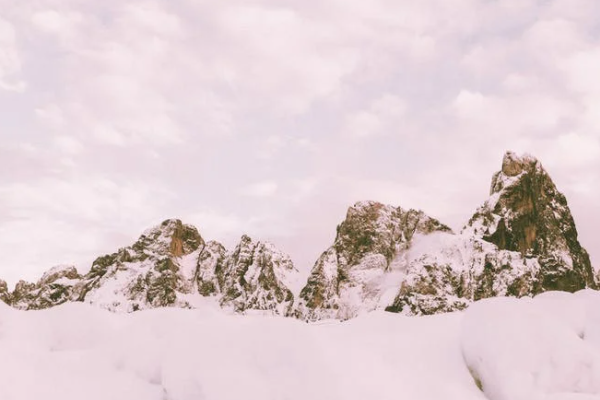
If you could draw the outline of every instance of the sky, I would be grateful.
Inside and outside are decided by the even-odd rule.
[[[178,218],[197,227],[206,240],[219,240],[231,249],[243,234],[271,242],[290,255],[300,270],[307,270],[332,242],[349,206],[360,200],[375,200],[405,208],[418,208],[458,230],[488,196],[491,178],[506,151],[527,152],[539,158],[569,202],[582,241],[596,266],[600,266],[600,207],[600,19],[600,3],[596,0],[460,0],[448,1],[348,0],[166,1],[0,0],[0,277],[13,285],[18,279],[36,280],[44,270],[59,264],[74,264],[85,272],[94,258],[132,244],[143,231],[167,218]]]

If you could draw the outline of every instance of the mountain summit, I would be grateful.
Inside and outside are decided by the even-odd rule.
[[[575,291],[586,288],[597,288],[588,254],[578,242],[575,224],[565,198],[558,190],[541,163],[530,155],[517,156],[514,152],[507,152],[503,158],[501,170],[493,175],[489,198],[477,210],[460,234],[438,239],[437,244],[429,241],[424,252],[411,248],[405,257],[407,276],[394,303],[387,310],[413,314],[427,314],[464,308],[472,301],[495,296],[529,296],[551,290]]]
[[[491,188],[491,197],[476,213],[470,221],[466,229],[482,235],[483,239],[496,245],[499,249],[519,252],[522,256],[537,258],[541,267],[540,276],[541,290],[560,290],[572,292],[587,287],[595,288],[595,280],[588,253],[580,245],[575,224],[564,195],[559,192],[552,180],[539,161],[530,155],[519,157],[510,151],[503,158],[502,169],[493,176]]]
[[[86,302],[114,311],[128,312],[157,307],[195,308],[204,297],[226,309],[239,313],[255,311],[294,317],[309,321],[324,319],[348,319],[371,310],[382,309],[407,315],[422,315],[462,310],[474,301],[495,296],[530,296],[553,290],[573,292],[585,288],[598,288],[588,254],[578,241],[576,227],[564,195],[560,193],[541,163],[535,157],[507,152],[503,157],[501,169],[493,175],[489,196],[459,233],[421,211],[383,204],[375,201],[358,202],[348,209],[345,220],[338,226],[335,241],[316,261],[304,286],[297,294],[293,292],[301,275],[288,256],[269,243],[254,240],[245,234],[231,252],[216,241],[205,241],[196,228],[175,219],[169,220],[143,233],[134,244],[96,259],[88,273],[81,276],[73,266],[54,267],[36,283],[20,281],[12,292],[0,280],[0,299],[16,308],[27,310],[47,308],[70,301]]]

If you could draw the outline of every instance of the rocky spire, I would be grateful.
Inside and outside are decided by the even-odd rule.
[[[242,312],[248,309],[259,310],[273,310],[282,315],[287,315],[291,312],[294,301],[294,296],[289,286],[294,277],[298,272],[288,255],[277,250],[272,244],[265,242],[255,242],[248,235],[243,235],[239,243],[225,263],[224,268],[216,273],[223,295],[220,303],[224,306],[232,306],[237,312]]]
[[[502,169],[493,176],[491,188],[491,197],[483,206],[479,208],[465,229],[496,245],[499,249],[520,252],[523,256],[538,258],[541,266],[540,276],[541,290],[557,290],[574,291],[587,287],[595,288],[596,285],[588,254],[579,243],[576,227],[565,197],[556,187],[549,175],[538,160],[528,155],[520,156],[508,151],[503,158]]]

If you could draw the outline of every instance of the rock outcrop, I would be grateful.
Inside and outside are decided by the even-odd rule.
[[[334,244],[324,252],[316,263],[305,286],[300,293],[299,305],[296,314],[301,318],[312,320],[328,318],[345,319],[351,318],[362,312],[373,310],[391,301],[401,282],[402,275],[392,262],[402,251],[409,248],[413,237],[418,234],[426,235],[435,232],[450,232],[450,228],[420,211],[403,209],[375,202],[359,202],[348,210],[346,218],[337,229],[337,234]]]
[[[190,307],[186,296],[191,294],[194,286],[191,279],[194,275],[200,250],[206,244],[194,226],[184,224],[179,220],[166,220],[162,224],[143,233],[136,243],[112,254],[100,257],[95,260],[90,271],[77,287],[77,300],[95,304],[114,311],[133,311],[149,308],[173,306]]]
[[[133,245],[120,249],[114,253],[97,258],[87,274],[81,277],[73,267],[61,267],[50,270],[36,284],[20,281],[13,292],[9,292],[6,283],[0,282],[0,299],[16,308],[27,310],[47,308],[69,301],[78,301],[90,303],[112,311],[127,312],[160,307],[173,307],[192,308],[203,298],[212,298],[220,305],[238,312],[253,310],[285,315],[290,313],[294,303],[294,296],[287,285],[297,272],[290,258],[269,243],[253,241],[246,235],[231,254],[220,243],[213,241],[205,242],[195,227],[184,224],[179,220],[171,219],[145,232]]]
[[[73,296],[75,286],[81,278],[75,267],[71,266],[58,266],[51,269],[44,274],[37,283],[31,283],[24,281],[19,281],[16,285],[14,290],[11,294],[6,291],[5,298],[5,302],[18,309],[25,310],[35,310],[49,308],[66,302],[71,300]]]
[[[524,257],[537,258],[540,265],[540,291],[557,290],[572,292],[588,287],[595,288],[596,284],[588,253],[582,247],[578,240],[578,233],[565,196],[559,192],[548,174],[539,161],[530,156],[519,157],[510,152],[505,155],[501,170],[493,176],[491,190],[491,198],[477,212],[468,224],[467,231],[472,230],[476,234],[483,234],[483,239],[496,245],[499,249],[518,252]]]
[[[289,315],[294,304],[294,293],[288,288],[298,273],[291,260],[288,256],[278,251],[270,243],[253,242],[251,238],[245,235],[225,263],[223,269],[218,272],[218,279],[223,296],[221,300],[221,306],[231,306],[238,312],[249,309],[258,310],[272,310],[281,315]]]
[[[575,224],[564,196],[560,193],[539,161],[528,155],[520,157],[509,151],[504,157],[501,170],[493,175],[490,197],[476,212],[460,234],[452,237],[439,238],[438,243],[429,243],[425,252],[413,249],[408,251],[404,258],[407,275],[395,300],[388,310],[408,314],[430,314],[461,309],[471,302],[482,298],[498,296],[531,296],[549,290],[575,291],[586,288],[596,288],[596,283],[587,253],[578,242]]]

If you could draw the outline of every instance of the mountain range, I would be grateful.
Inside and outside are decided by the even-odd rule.
[[[68,302],[84,302],[117,312],[132,312],[149,308],[170,307],[193,308],[206,299],[216,302],[223,308],[235,313],[262,312],[313,321],[325,319],[347,320],[360,314],[379,309],[409,315],[427,315],[461,310],[479,299],[501,296],[524,297],[555,290],[573,292],[586,288],[596,289],[599,281],[591,265],[589,256],[578,240],[576,227],[565,197],[557,188],[540,162],[532,156],[506,152],[501,169],[493,175],[489,196],[460,231],[454,232],[446,225],[420,211],[368,201],[358,202],[349,208],[345,220],[338,226],[335,241],[316,261],[306,282],[299,282],[302,275],[289,257],[270,243],[256,240],[244,235],[234,249],[228,250],[218,242],[205,240],[196,228],[176,219],[167,220],[143,233],[134,244],[97,258],[87,274],[80,274],[74,266],[53,267],[35,283],[20,281],[11,292],[6,283],[0,280],[0,299],[14,308],[25,310],[45,309]]]

